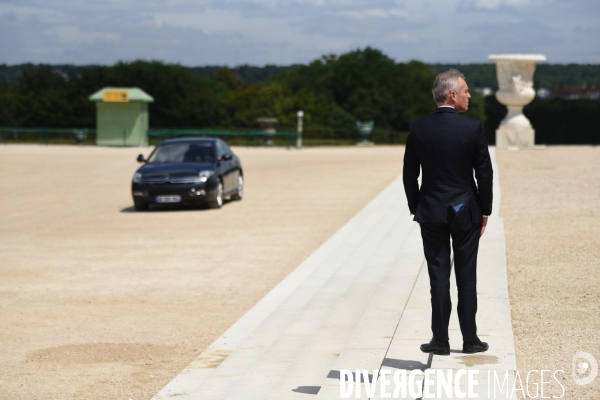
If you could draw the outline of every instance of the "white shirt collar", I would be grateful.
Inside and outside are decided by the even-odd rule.
[[[456,108],[450,105],[440,105],[442,106],[438,106],[438,108],[445,107],[451,108],[455,109]]]

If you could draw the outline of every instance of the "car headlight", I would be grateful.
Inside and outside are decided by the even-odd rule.
[[[135,173],[133,177],[133,182],[135,183],[139,183],[141,182],[142,174],[140,173]]]
[[[210,170],[204,170],[199,173],[199,178],[200,182],[206,182],[214,173],[214,171]]]

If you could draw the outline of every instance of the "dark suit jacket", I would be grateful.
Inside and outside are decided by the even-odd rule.
[[[479,121],[460,115],[454,108],[440,107],[432,114],[411,122],[404,158],[403,181],[410,212],[415,215],[414,220],[423,223],[449,223],[457,213],[470,209],[473,224],[482,222],[482,215],[490,215],[492,210],[492,186],[493,174],[486,136]],[[423,172],[421,188],[417,183],[421,167]],[[474,173],[477,180],[477,185],[474,179]]]

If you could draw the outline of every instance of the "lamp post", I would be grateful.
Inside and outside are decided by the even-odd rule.
[[[301,150],[302,146],[302,140],[303,120],[304,112],[300,109],[297,113],[297,135],[296,148]]]

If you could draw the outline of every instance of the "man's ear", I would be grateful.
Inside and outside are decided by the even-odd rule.
[[[447,98],[447,103],[450,104],[454,104],[456,101],[456,92],[451,90]]]

